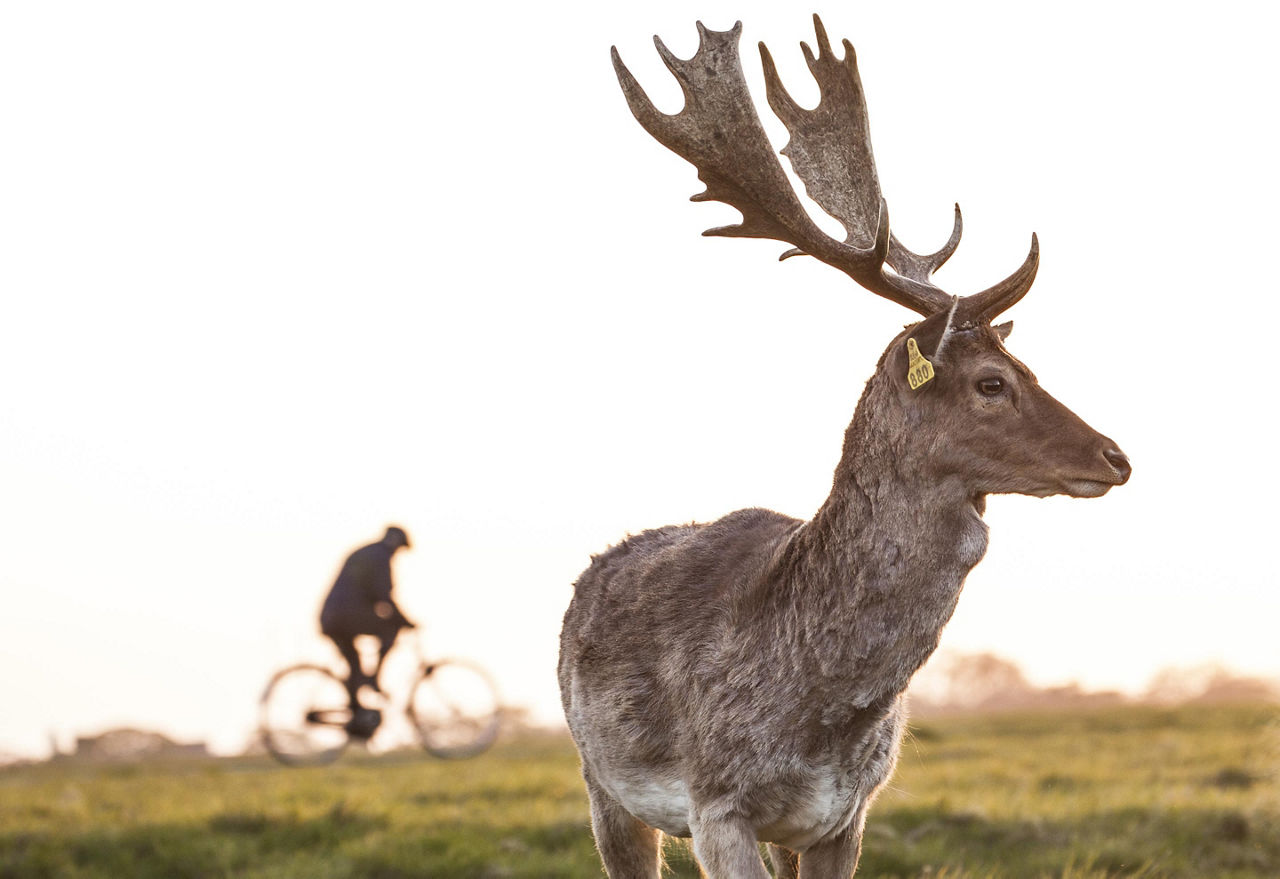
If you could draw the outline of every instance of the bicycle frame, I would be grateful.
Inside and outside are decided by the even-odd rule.
[[[483,669],[462,659],[427,659],[419,639],[413,638],[416,662],[405,700],[391,713],[364,705],[354,712],[349,705],[344,677],[325,665],[303,664],[282,669],[271,678],[260,700],[260,735],[270,754],[288,765],[313,765],[334,761],[351,741],[368,742],[383,728],[387,717],[403,716],[416,739],[429,753],[446,759],[473,756],[488,748],[497,736],[501,713],[496,687]],[[382,708],[388,708],[394,703],[390,697]]]

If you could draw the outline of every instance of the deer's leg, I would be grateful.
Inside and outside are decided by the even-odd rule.
[[[843,832],[808,849],[799,858],[799,879],[849,879],[854,875],[860,854],[861,836],[861,820],[859,819]]]
[[[660,833],[633,816],[603,790],[588,779],[587,786],[591,810],[593,834],[609,879],[655,879],[660,875],[661,863]]]
[[[709,879],[771,879],[760,856],[757,840],[753,829],[742,819],[722,818],[713,820],[701,819],[691,822],[691,829],[694,853],[701,867]]]
[[[772,866],[775,879],[798,879],[798,855],[794,852],[770,842],[768,846],[769,859]]]

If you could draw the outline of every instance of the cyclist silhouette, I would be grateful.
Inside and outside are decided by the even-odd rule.
[[[388,526],[381,541],[357,549],[347,558],[325,600],[320,617],[321,632],[334,642],[348,666],[349,674],[345,683],[352,711],[361,709],[357,693],[366,684],[381,693],[378,677],[385,658],[402,628],[415,628],[416,624],[407,619],[392,599],[391,559],[399,548],[411,546],[408,537],[402,527]],[[358,635],[373,635],[380,639],[378,659],[372,674],[365,674],[355,642]]]

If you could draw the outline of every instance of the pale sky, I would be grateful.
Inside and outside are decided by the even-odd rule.
[[[758,100],[764,96],[755,41],[767,41],[794,96],[808,105],[817,97],[796,43],[812,39],[810,8],[755,0],[618,4],[255,3],[9,3],[0,8],[0,412],[0,695],[0,751],[45,754],[49,742],[128,723],[233,750],[249,737],[258,694],[273,668],[300,659],[337,659],[315,631],[318,605],[345,553],[399,522],[416,546],[397,560],[398,595],[432,653],[469,655],[492,668],[509,700],[552,722],[559,716],[554,669],[560,618],[588,557],[630,532],[761,505],[806,518],[823,502],[853,406],[883,347],[912,315],[811,260],[776,261],[783,244],[699,237],[736,216],[728,207],[687,202],[701,188],[692,167],[657,144],[631,119],[608,60],[612,43],[662,109],[678,110],[680,94],[649,41],[656,32],[683,58],[696,49],[695,18],[718,30],[744,20],[743,59]],[[1037,231],[1043,262],[1009,345],[1050,391],[1127,451],[1133,480],[1100,500],[992,498],[990,552],[971,576],[943,647],[994,651],[1020,663],[1033,681],[1139,690],[1160,667],[1218,661],[1242,672],[1280,675],[1280,594],[1274,569],[1272,345],[1280,297],[1266,263],[1277,233],[1274,13],[1259,4],[1038,4],[977,2],[819,4],[830,34],[857,46],[881,180],[899,238],[921,252],[945,240],[956,200],[965,212],[965,242],[936,280],[951,292],[971,293],[1010,273]],[[786,135],[767,109],[762,114],[779,148]]]

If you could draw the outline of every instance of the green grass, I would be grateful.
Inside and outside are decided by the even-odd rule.
[[[472,761],[445,762],[419,757],[351,758],[325,769],[289,770],[255,759],[109,767],[56,763],[0,771],[0,879],[38,877],[160,879],[190,877],[406,879],[416,877],[600,877],[575,753],[565,740],[533,738],[507,743]],[[1273,879],[1280,876],[1280,725],[1275,708],[1123,708],[1077,714],[1048,713],[927,721],[915,725],[894,780],[870,812],[859,877],[955,879],[1097,879],[1125,876],[1197,879]],[[667,853],[670,876],[697,876],[684,843],[671,840]]]

